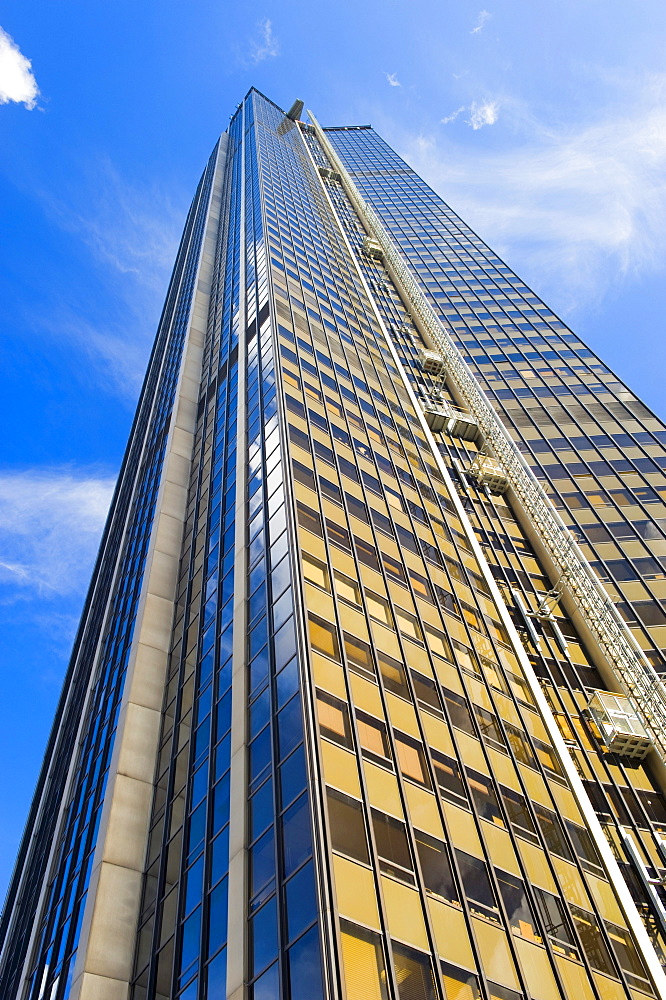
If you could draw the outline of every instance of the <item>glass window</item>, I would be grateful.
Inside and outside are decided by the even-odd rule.
[[[448,689],[444,689],[444,697],[451,721],[452,725],[473,736],[477,736],[471,717],[467,701],[464,697]]]
[[[298,867],[307,858],[311,851],[311,839],[308,796],[304,794],[287,810],[282,818],[282,839],[284,854],[284,875],[288,875]]]
[[[436,1000],[437,994],[429,956],[393,941],[393,955],[396,979],[398,986],[399,1000]]]
[[[461,775],[460,768],[455,760],[432,749],[431,751],[437,784],[442,798],[455,804],[468,807],[467,793]]]
[[[568,820],[564,820],[576,852],[585,867],[596,875],[604,873],[602,863],[591,836],[587,829],[576,824]]]
[[[537,832],[528,807],[526,799],[519,793],[508,787],[500,785],[501,796],[511,824],[517,834],[526,838],[534,843],[538,843]]]
[[[373,717],[357,711],[357,728],[361,746],[371,759],[379,758],[381,763],[385,763],[389,757],[388,744],[385,725]]]
[[[422,747],[417,741],[403,734],[396,732],[395,736],[396,750],[401,773],[405,776],[415,781],[429,786]]]
[[[377,853],[380,860],[380,867],[381,871],[413,884],[414,880],[412,863],[407,840],[404,823],[372,808],[372,821]]]
[[[277,953],[277,915],[276,900],[274,896],[265,906],[254,915],[250,922],[250,934],[252,957],[252,964],[253,976],[259,972],[274,959]]]
[[[443,714],[440,700],[436,685],[432,679],[413,670],[410,671],[417,701],[421,707],[441,718]]]
[[[420,831],[416,831],[415,836],[417,849],[424,885],[427,891],[449,902],[458,902],[458,894],[456,890],[451,870],[450,862],[445,844]]]
[[[345,653],[351,669],[363,675],[375,676],[375,670],[371,650],[369,644],[345,632],[343,634]]]
[[[334,571],[335,587],[338,597],[358,605],[360,602],[360,590],[357,582],[336,570]]]
[[[287,919],[288,941],[293,940],[317,918],[317,904],[312,860],[310,861],[293,876],[285,885]]]
[[[302,553],[303,573],[304,577],[307,581],[316,585],[330,592],[329,574],[326,565],[305,552]]]
[[[309,629],[310,641],[313,649],[328,656],[339,660],[339,651],[337,634],[337,630],[334,626],[315,615],[309,614]]]
[[[342,701],[321,690],[316,691],[318,716],[321,735],[338,743],[348,749],[352,749],[351,731],[348,706]]]
[[[501,896],[510,926],[513,931],[521,936],[541,944],[542,939],[537,930],[535,920],[530,907],[522,880],[509,873],[495,869]]]
[[[617,975],[611,956],[601,932],[598,921],[594,915],[579,907],[570,904],[571,913],[586,956],[592,967],[609,976],[616,977]]]
[[[504,827],[504,822],[495,791],[491,780],[488,776],[466,767],[468,782],[476,808],[481,818],[488,820],[496,825]]]
[[[289,994],[290,1000],[323,1000],[319,937],[318,927],[315,926],[298,940],[287,952],[287,961],[289,980]]]
[[[341,941],[346,993],[349,1000],[388,1000],[386,985],[386,973],[380,935],[362,927],[357,926],[343,919],[341,923]]]
[[[556,896],[538,887],[533,887],[538,910],[545,930],[555,951],[573,958],[578,958],[578,954],[563,902]]]
[[[429,626],[425,625],[425,638],[428,648],[433,652],[445,658],[450,662],[453,662],[453,657],[450,645],[445,634]]]
[[[467,971],[442,961],[441,966],[442,979],[446,1000],[480,1000],[480,995],[477,976]]]
[[[494,920],[498,920],[498,914],[495,896],[488,874],[487,867],[484,861],[457,849],[455,853],[465,893],[469,903],[471,911]]]
[[[351,551],[351,541],[349,532],[343,526],[335,523],[328,518],[326,520],[326,532],[331,543],[348,552]]]
[[[365,863],[369,862],[364,820],[361,803],[337,790],[327,787],[327,797],[332,849],[354,859]]]
[[[536,768],[536,760],[526,735],[523,731],[514,726],[509,723],[505,722],[505,728],[509,744],[517,760],[533,768]]]
[[[368,612],[371,616],[386,624],[391,624],[389,605],[385,599],[374,593],[366,590],[366,597]]]
[[[574,861],[565,838],[561,823],[556,813],[537,803],[533,803],[538,822],[547,845],[548,850],[570,861]]]
[[[604,921],[612,945],[621,968],[625,973],[630,984],[636,986],[640,989],[645,989],[648,979],[648,975],[630,933],[625,929],[607,921]]]
[[[398,627],[401,632],[411,638],[421,641],[422,637],[421,630],[417,619],[418,618],[397,606],[394,608]]]
[[[380,670],[386,689],[404,698],[409,699],[410,697],[406,679],[405,670],[403,665],[400,661],[378,650],[377,655]]]

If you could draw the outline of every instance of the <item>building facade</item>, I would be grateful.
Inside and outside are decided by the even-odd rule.
[[[0,926],[0,996],[20,1000],[564,1000],[627,1000],[666,995],[666,779],[666,693],[660,678],[666,641],[666,428],[368,126],[323,129],[298,103],[287,113],[253,89],[238,108],[206,167],[189,215],[44,763]]]

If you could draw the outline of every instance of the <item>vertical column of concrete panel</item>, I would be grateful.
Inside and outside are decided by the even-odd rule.
[[[227,137],[221,137],[193,299],[144,576],[112,762],[93,865],[70,996],[74,1000],[126,1000],[132,974],[157,753],[179,565],[184,529],[208,311],[218,229]]]

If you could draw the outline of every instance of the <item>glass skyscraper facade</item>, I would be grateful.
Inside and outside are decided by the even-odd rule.
[[[21,1000],[624,1000],[666,996],[666,777],[666,693],[661,680],[666,633],[666,428],[368,126],[323,128],[297,104],[287,113],[253,89],[238,108],[206,167],[189,215],[70,666],[0,926],[0,997]]]

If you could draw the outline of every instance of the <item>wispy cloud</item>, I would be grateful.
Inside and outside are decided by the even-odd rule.
[[[112,477],[72,470],[55,468],[0,473],[0,594],[4,603],[31,596],[61,596],[81,591],[87,582],[98,545],[114,484]]]
[[[468,123],[475,131],[483,127],[495,124],[498,119],[499,113],[499,103],[496,101],[487,101],[482,103],[473,102],[470,108],[470,117]]]
[[[448,124],[453,122],[459,117],[462,112],[466,110],[466,105],[461,106],[449,115],[441,119],[441,124]]]
[[[666,245],[666,74],[637,83],[625,80],[621,99],[597,121],[545,127],[507,101],[505,109],[514,132],[510,147],[485,151],[439,135],[406,137],[403,154],[483,238],[544,294],[557,302],[561,312],[591,306],[627,275],[647,274],[664,264]]]
[[[176,252],[184,217],[185,199],[157,184],[144,185],[128,182],[107,159],[85,169],[80,184],[82,196],[73,191],[59,192],[57,196],[43,189],[39,191],[39,196],[48,213],[61,228],[73,234],[85,244],[98,267],[99,279],[107,293],[110,289],[116,308],[97,317],[92,309],[85,314],[59,301],[46,314],[33,318],[34,323],[54,336],[75,343],[86,358],[86,365],[93,363],[95,375],[104,389],[120,395],[132,403],[136,400]]]
[[[272,24],[271,20],[267,18],[258,23],[259,37],[254,39],[251,43],[250,58],[253,64],[257,64],[268,58],[272,58],[279,55],[279,42],[273,33]]]
[[[485,26],[488,21],[492,16],[488,11],[484,10],[479,12],[475,26],[471,30],[470,34],[477,34],[481,32]]]
[[[35,108],[39,94],[38,86],[31,67],[31,61],[24,56],[10,35],[0,28],[0,104],[6,104],[11,102],[23,104],[27,109],[31,110]]]
[[[465,105],[459,107],[453,112],[440,120],[441,124],[449,124],[457,120],[462,113],[468,110],[469,114],[466,124],[476,131],[485,126],[495,124],[498,119],[500,106],[498,101],[487,101],[483,102],[473,102],[469,107]]]
[[[401,84],[397,77],[396,73],[386,73],[386,77],[387,81],[391,87],[400,87]]]

